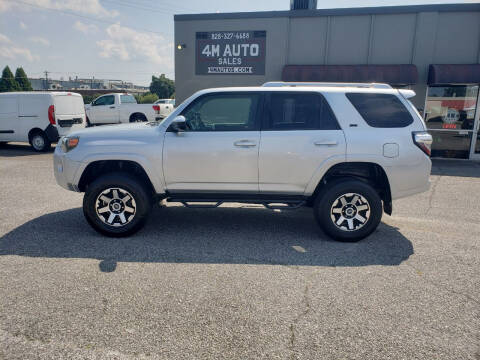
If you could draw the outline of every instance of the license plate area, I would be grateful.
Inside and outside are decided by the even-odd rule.
[[[75,118],[71,119],[67,119],[59,120],[58,121],[59,126],[63,128],[66,127],[71,127],[75,124],[81,124],[82,122],[82,118]]]

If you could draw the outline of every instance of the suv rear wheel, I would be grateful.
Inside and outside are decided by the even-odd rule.
[[[147,190],[138,180],[126,174],[120,173],[113,173],[102,176],[89,185],[85,194],[83,202],[83,209],[85,217],[91,226],[98,232],[111,237],[121,237],[130,235],[138,231],[144,224],[149,214],[152,205],[152,201]]]
[[[377,227],[381,220],[383,210],[381,200],[376,190],[371,186],[364,182],[356,180],[344,180],[344,181],[327,184],[315,200],[314,211],[317,222],[327,234],[336,240],[347,242],[355,242],[371,234]]]

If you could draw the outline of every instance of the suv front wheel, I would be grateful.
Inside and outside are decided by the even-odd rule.
[[[122,237],[130,235],[138,231],[144,224],[149,214],[152,204],[152,200],[144,186],[135,178],[123,173],[112,173],[100,177],[93,182],[88,187],[83,200],[83,212],[89,224],[97,231],[102,234],[113,237]]]
[[[314,213],[317,221],[324,231],[335,240],[347,242],[355,242],[371,234],[377,227],[381,220],[383,210],[381,200],[376,190],[367,183],[356,180],[345,180],[343,181],[327,184],[315,200]]]

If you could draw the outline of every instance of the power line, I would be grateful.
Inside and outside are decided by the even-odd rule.
[[[159,13],[167,15],[173,15],[176,11],[172,11],[167,8],[161,8],[147,7],[135,5],[126,2],[111,0],[102,0],[108,2],[109,2],[114,4],[144,11],[151,12]]]
[[[102,19],[98,19],[83,15],[75,13],[65,11],[58,9],[51,8],[30,3],[19,0],[5,0],[8,1],[13,2],[29,6],[46,10],[50,11],[54,11],[69,15],[78,17],[92,21],[103,23],[106,23],[112,25],[119,25],[123,27],[150,33],[162,35],[172,36],[172,33],[158,32],[140,28],[130,26],[126,25],[122,25],[117,22]]]

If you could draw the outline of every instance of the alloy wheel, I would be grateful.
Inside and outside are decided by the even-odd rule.
[[[366,198],[359,194],[355,193],[348,193],[340,196],[334,201],[330,211],[330,216],[332,221],[336,227],[344,231],[356,231],[363,227],[368,221],[370,217],[370,205],[366,199]]]
[[[45,141],[42,135],[34,135],[32,139],[32,146],[37,150],[42,150],[45,146]]]
[[[121,188],[107,188],[98,195],[95,204],[96,213],[99,219],[104,223],[110,226],[119,227],[124,226],[131,222],[134,218],[136,213],[136,205],[135,200],[132,195],[128,191]]]

